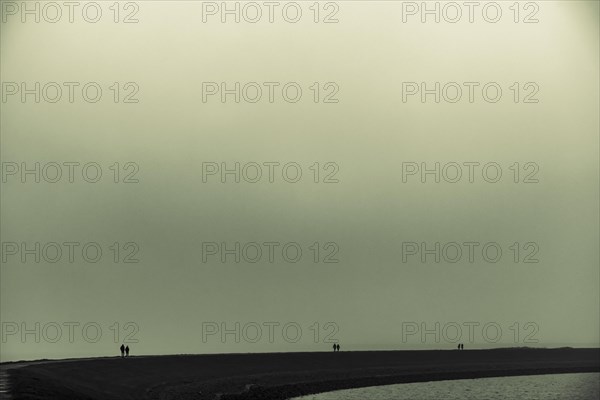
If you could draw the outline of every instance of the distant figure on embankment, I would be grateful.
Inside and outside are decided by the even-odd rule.
[[[130,352],[129,346],[126,346],[125,351],[127,358],[129,355],[129,350]]]
[[[123,344],[120,347],[121,357],[123,358],[124,356],[125,348]]]
[[[336,343],[337,352],[341,351],[340,350],[340,347],[339,342],[337,345]]]

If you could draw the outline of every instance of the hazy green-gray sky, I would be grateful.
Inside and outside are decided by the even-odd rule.
[[[477,11],[474,23],[420,22],[420,13],[402,23],[402,2],[338,1],[337,23],[314,23],[310,3],[300,3],[304,14],[299,23],[288,23],[276,12],[274,23],[220,23],[220,13],[202,22],[202,2],[140,1],[134,24],[114,23],[110,2],[100,2],[104,14],[98,23],[86,23],[76,11],[74,23],[21,22],[19,14],[7,16],[0,29],[1,82],[19,83],[80,82],[72,104],[64,97],[55,104],[9,94],[1,105],[1,157],[3,166],[55,162],[99,163],[104,174],[98,183],[87,183],[77,174],[74,182],[21,182],[20,174],[7,176],[1,191],[1,239],[3,243],[98,242],[104,251],[100,262],[36,262],[8,254],[0,269],[2,331],[25,325],[78,322],[73,343],[68,342],[66,327],[57,343],[9,334],[1,344],[1,360],[115,354],[113,323],[120,323],[121,339],[129,320],[139,326],[134,354],[327,350],[325,323],[334,322],[339,329],[334,336],[346,349],[397,348],[453,348],[455,343],[416,335],[402,343],[402,324],[496,323],[504,330],[498,343],[484,341],[476,327],[473,346],[537,345],[522,340],[536,325],[538,345],[599,345],[599,251],[598,218],[599,56],[598,1],[539,1],[538,23],[515,23],[509,2],[500,2],[504,15],[498,23],[487,23]],[[202,261],[202,242],[270,242],[298,242],[304,253],[299,263],[275,262],[219,262],[217,255]],[[418,255],[402,261],[402,242],[497,242],[504,252],[501,261],[489,264],[478,255],[475,263],[421,262]],[[217,175],[202,179],[202,163],[273,162],[301,164],[303,175],[298,183],[289,183],[276,174],[275,183],[221,182]],[[503,169],[499,183],[488,183],[477,174],[473,183],[421,182],[417,175],[402,179],[402,163],[497,162]],[[281,82],[274,102],[221,102],[218,94],[202,102],[203,83]],[[421,101],[418,94],[402,101],[403,83],[480,82],[473,104],[464,96],[458,103]],[[278,322],[272,344],[265,329],[257,343],[214,335],[202,342],[203,322],[235,324]],[[139,247],[138,264],[114,263],[109,245],[134,241]],[[339,263],[313,263],[312,243],[337,243]],[[111,165],[118,163],[135,162],[139,183],[114,183]],[[513,163],[536,162],[538,183],[513,183]],[[336,162],[338,183],[314,183],[310,166],[319,161],[323,180],[325,162]],[[338,84],[337,103],[315,103],[309,87],[319,81],[322,99],[327,81]],[[510,246],[517,241],[521,245],[520,261],[528,252],[522,245],[535,242],[539,263],[515,263]],[[120,100],[132,90],[122,87],[127,82],[138,84],[137,103],[114,103],[110,85],[120,82]],[[93,80],[103,88],[103,99],[93,104],[81,99],[81,86]],[[280,88],[287,82],[297,82],[304,91],[296,104],[282,100]],[[504,93],[495,104],[481,99],[481,86],[497,81]],[[92,321],[104,330],[98,343],[86,343],[79,328]],[[292,321],[304,330],[297,344],[283,339],[279,328]],[[529,81],[538,86],[537,103],[523,103]],[[512,85],[519,82],[520,102],[514,103]],[[319,322],[319,343],[314,343],[313,323]],[[519,322],[520,339],[514,344],[514,324]],[[333,11],[321,5],[319,19]],[[521,8],[520,21],[534,10]],[[121,19],[134,9],[121,9]],[[321,249],[320,260],[330,251]]]

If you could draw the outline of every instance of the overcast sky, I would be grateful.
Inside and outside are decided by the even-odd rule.
[[[67,9],[58,23],[22,21],[5,8],[1,28],[1,153],[3,178],[1,194],[1,280],[2,360],[114,355],[127,334],[133,354],[329,350],[335,340],[345,349],[406,349],[433,348],[517,346],[597,346],[599,341],[598,157],[599,61],[598,2],[537,2],[540,10],[520,8],[517,24],[507,2],[501,2],[502,20],[491,24],[475,9],[474,22],[421,21],[399,2],[337,2],[337,7],[321,5],[318,24],[310,3],[300,3],[303,14],[299,23],[287,23],[276,8],[273,23],[222,22],[199,2],[138,2],[139,9],[120,9],[119,20],[132,13],[139,23],[114,23],[110,2],[100,2],[103,13],[99,23],[87,23],[76,9],[73,23],[66,21]],[[240,102],[207,93],[225,81],[229,90],[256,81],[263,97],[254,104],[256,84],[240,92]],[[97,103],[86,102],[80,90],[89,81],[102,87],[102,98]],[[95,184],[82,179],[81,170],[85,163],[97,163],[103,174]],[[94,241],[103,253],[96,264],[82,259],[83,246]],[[494,103],[483,98],[482,87],[491,82],[502,88],[502,97]],[[418,92],[423,81],[430,90],[440,81],[440,102]],[[22,81],[31,89],[40,81],[40,103],[30,94],[21,102]],[[29,173],[22,184],[22,163],[31,170],[40,162],[40,183]],[[283,98],[282,89],[289,82],[288,100],[298,85],[303,92],[295,104]],[[221,183],[221,167],[232,169],[240,162],[240,184],[231,173]],[[422,183],[421,168],[433,169],[440,162],[440,183],[430,173]],[[239,322],[239,344],[232,333],[221,337],[221,323],[233,331]],[[56,263],[47,262],[57,254],[50,242],[59,243],[63,254]],[[440,242],[439,263],[422,248],[433,249]],[[78,82],[70,104],[66,82]],[[239,263],[227,251],[240,242]],[[62,98],[51,104],[56,88],[49,81],[62,87]],[[24,248],[34,249],[40,242],[39,263]],[[62,178],[52,184],[56,162],[61,166]],[[458,85],[463,92],[460,101],[449,103]],[[72,264],[65,242],[76,242]],[[475,82],[473,103],[464,82]],[[489,262],[498,246],[503,252],[498,262]],[[456,167],[461,165],[463,177],[453,184]],[[95,164],[90,164],[87,180],[95,180]],[[499,165],[503,175],[496,184],[491,182]],[[533,12],[539,23],[521,23]],[[272,104],[266,82],[275,82]],[[260,164],[263,176],[253,184],[256,168]],[[470,263],[467,242],[476,242]],[[468,180],[469,164],[474,167],[473,183]],[[462,338],[455,340],[456,326],[461,326]],[[338,23],[321,22],[329,14]],[[74,182],[67,181],[70,164]],[[138,263],[122,262],[128,255]],[[482,166],[492,165],[482,177]],[[86,247],[93,259],[95,247]]]

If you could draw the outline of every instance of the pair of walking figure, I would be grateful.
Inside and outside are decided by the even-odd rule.
[[[459,350],[463,350],[464,348],[464,344],[460,343],[462,344],[458,344],[458,348]]]
[[[126,348],[122,343],[121,347],[120,345],[121,357],[128,356],[129,356],[129,350],[130,352],[129,346],[126,346]]]
[[[333,344],[333,351],[335,352],[339,352],[340,349],[340,345],[338,344]]]

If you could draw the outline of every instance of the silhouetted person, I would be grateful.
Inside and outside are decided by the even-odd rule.
[[[337,351],[338,353],[340,350],[340,345],[338,344],[336,345]]]
[[[464,344],[459,345],[461,346],[461,350],[464,350]]]
[[[457,349],[460,350],[461,349],[461,345],[460,342],[457,346]]]
[[[129,346],[128,346],[124,348],[126,349],[125,350],[126,356],[129,356],[129,349],[130,351]]]
[[[123,344],[120,347],[121,357],[124,357],[125,348]]]
[[[335,342],[333,345],[333,351],[336,352],[337,348]]]

